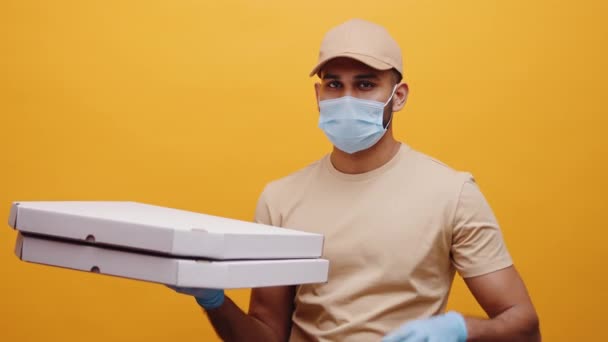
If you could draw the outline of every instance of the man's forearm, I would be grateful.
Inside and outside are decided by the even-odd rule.
[[[468,333],[467,342],[503,342],[501,341],[509,342],[513,341],[524,342],[541,342],[541,337],[538,319],[533,308],[524,306],[514,306],[497,316],[491,319],[481,319],[469,317],[465,317]]]
[[[226,297],[224,303],[218,308],[205,311],[216,332],[223,340],[228,342],[251,341],[267,341],[271,342],[275,341],[279,342],[278,338],[274,332],[266,325],[254,317],[247,314],[240,309],[233,301]]]

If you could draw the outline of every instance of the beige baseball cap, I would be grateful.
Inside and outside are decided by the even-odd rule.
[[[329,60],[339,57],[345,57],[357,60],[377,70],[386,70],[394,68],[403,76],[403,67],[401,50],[398,44],[390,35],[386,29],[381,26],[371,22],[360,19],[352,19],[333,28],[327,32],[322,41],[319,53],[318,63],[311,72],[310,76],[316,75]]]

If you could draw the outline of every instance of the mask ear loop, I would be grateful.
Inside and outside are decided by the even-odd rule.
[[[384,110],[384,108],[392,99],[394,95],[399,84],[398,84],[394,86],[394,87],[390,97],[389,98],[385,103],[383,107]],[[386,126],[383,127],[385,131],[387,129],[390,124],[392,120],[393,114],[394,114],[392,110],[391,109],[391,114],[389,120],[386,125]]]

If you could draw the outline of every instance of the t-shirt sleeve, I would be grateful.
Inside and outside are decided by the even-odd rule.
[[[472,177],[470,177],[463,184],[456,209],[454,219],[451,253],[452,261],[456,269],[463,278],[479,276],[511,266],[513,262],[504,242],[501,230],[494,213]]]
[[[270,206],[268,202],[267,196],[267,189],[265,188],[260,195],[257,202],[254,219],[254,222],[268,225],[272,225],[272,218]]]

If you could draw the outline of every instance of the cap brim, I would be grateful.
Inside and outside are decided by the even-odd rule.
[[[325,64],[331,60],[336,58],[343,57],[354,59],[371,67],[378,70],[388,70],[393,68],[393,66],[387,63],[381,61],[373,57],[365,55],[354,53],[345,52],[339,54],[333,55],[326,58],[318,63],[311,72],[309,76],[311,77],[319,73]]]

